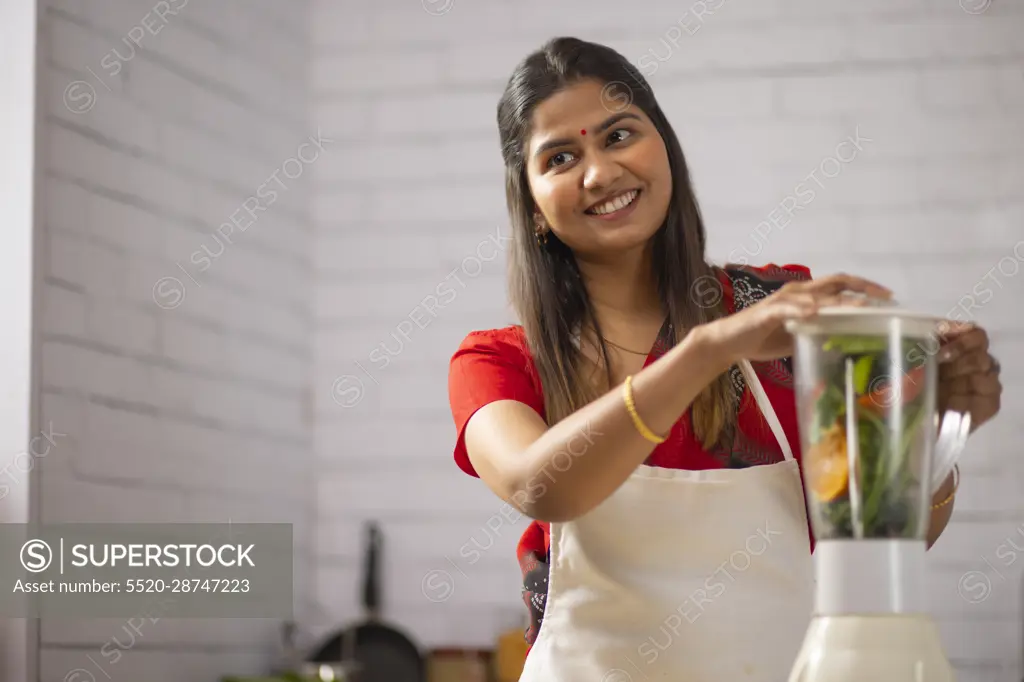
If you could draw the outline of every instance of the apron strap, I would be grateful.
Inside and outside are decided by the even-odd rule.
[[[742,359],[739,363],[739,367],[761,411],[765,416],[786,460],[794,460],[792,451],[775,411],[766,394],[761,383],[749,362]]]

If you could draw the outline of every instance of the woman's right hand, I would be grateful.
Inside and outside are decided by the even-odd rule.
[[[806,319],[815,315],[819,308],[838,305],[862,306],[866,302],[863,296],[857,297],[847,296],[851,292],[878,299],[891,300],[892,292],[880,284],[847,274],[837,274],[814,280],[789,282],[777,291],[746,309],[705,325],[708,340],[731,366],[740,360],[767,361],[790,356],[793,352],[793,338],[785,328],[786,320]]]

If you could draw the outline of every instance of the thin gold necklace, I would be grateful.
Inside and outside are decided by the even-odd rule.
[[[602,336],[601,335],[602,340],[609,345],[623,351],[637,355],[645,357],[649,355],[649,352],[643,352],[630,349],[617,344],[613,342]],[[594,330],[595,335],[597,330]]]
[[[605,343],[623,351],[637,355],[645,357],[649,355],[649,352],[644,352],[632,350],[619,345],[614,343],[607,339],[602,337]]]

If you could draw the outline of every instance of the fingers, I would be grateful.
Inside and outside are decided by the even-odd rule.
[[[987,373],[993,373],[997,366],[995,358],[985,351],[976,351],[969,354],[959,356],[954,360],[939,365],[941,379],[948,380],[970,375],[981,375]]]
[[[802,317],[812,316],[819,310],[826,307],[841,306],[862,307],[868,304],[864,297],[851,297],[846,292],[832,293],[823,292],[793,291],[780,294],[777,300],[777,313],[784,316],[795,315]]]
[[[1002,392],[1002,385],[997,374],[971,374],[949,378],[943,377],[943,390],[953,395],[999,396]]]
[[[945,405],[946,409],[971,414],[971,428],[972,432],[999,413],[1001,403],[1000,396],[955,395],[950,397]]]
[[[972,431],[982,424],[990,420],[1000,412],[1000,396],[986,396],[975,399],[971,411],[972,427]]]
[[[772,319],[779,321],[790,319],[804,319],[814,315],[817,311],[817,306],[813,296],[805,294],[796,294],[779,298],[775,302],[769,309],[769,314]]]
[[[971,414],[972,432],[999,413],[1003,388],[999,375],[1000,370],[998,361],[988,352],[988,336],[983,330],[973,327],[959,327],[946,337],[952,339],[940,351],[939,378],[940,382],[939,391],[947,408]]]
[[[794,282],[786,285],[773,295],[769,310],[765,311],[769,318],[776,321],[791,319],[804,319],[814,316],[821,308],[839,306],[863,307],[869,304],[869,298],[891,299],[893,293],[888,288],[866,279],[846,274],[837,274],[805,282]]]
[[[843,273],[799,283],[802,290],[809,291],[824,295],[838,295],[843,292],[857,292],[873,298],[888,300],[892,298],[892,291],[886,287],[867,279]]]
[[[943,341],[952,340],[968,332],[978,329],[977,324],[966,322],[961,322],[950,320],[945,320],[940,323],[937,336]]]
[[[941,348],[939,352],[939,361],[945,363],[955,363],[970,355],[986,355],[989,348],[989,338],[985,330],[972,325],[968,327],[957,327],[955,331],[944,333],[941,337],[948,340]]]
[[[817,304],[819,308],[840,306],[857,307],[867,307],[870,299],[865,296],[851,294],[849,291],[844,291],[836,295],[834,294],[824,294],[817,297]]]

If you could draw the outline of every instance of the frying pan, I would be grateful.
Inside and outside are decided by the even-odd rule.
[[[356,682],[426,682],[426,663],[417,645],[404,632],[380,620],[381,594],[381,554],[383,537],[378,524],[371,521],[366,524],[365,566],[362,599],[366,616],[364,621],[350,625],[329,637],[309,658],[311,663],[341,664],[347,672],[344,679]]]

